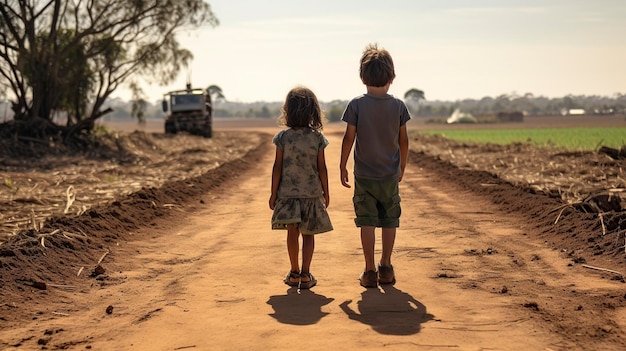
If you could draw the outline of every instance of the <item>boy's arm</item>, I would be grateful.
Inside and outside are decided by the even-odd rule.
[[[348,183],[348,172],[346,167],[348,158],[352,149],[356,135],[356,126],[348,124],[343,139],[342,144],[340,164],[340,176],[341,182],[343,186],[348,188],[352,187]]]
[[[329,195],[328,174],[326,165],[325,156],[324,149],[318,152],[317,160],[317,164],[319,176],[324,194],[323,194],[325,202],[325,206],[328,207],[330,199]]]
[[[401,173],[399,178],[399,182],[402,180],[405,170],[407,163],[408,158],[409,142],[407,129],[406,124],[400,127],[399,136],[400,158]]]
[[[278,147],[276,147],[276,152],[275,159],[272,172],[271,191],[271,196],[269,200],[269,206],[273,211],[276,201],[278,188],[282,175],[283,151]]]

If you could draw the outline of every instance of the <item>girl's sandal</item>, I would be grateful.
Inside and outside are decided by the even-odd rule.
[[[314,277],[310,272],[301,272],[300,275],[300,280],[299,289],[309,289],[315,286],[317,282],[317,281]],[[304,277],[308,278],[308,280],[303,282],[302,277]]]
[[[294,287],[299,286],[300,282],[300,274],[297,272],[290,271],[286,276],[284,279],[284,283],[287,285]]]

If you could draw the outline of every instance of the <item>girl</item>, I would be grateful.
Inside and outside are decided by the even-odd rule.
[[[329,203],[328,178],[324,150],[329,142],[321,132],[323,116],[315,94],[309,89],[304,87],[296,87],[289,92],[281,109],[280,121],[287,127],[276,134],[272,141],[277,147],[273,169],[269,207],[274,211],[271,222],[273,229],[287,229],[287,246],[291,267],[290,271],[283,280],[285,284],[302,289],[308,289],[316,285],[317,281],[310,272],[310,266],[314,250],[314,235],[330,231],[333,229],[327,210]],[[299,265],[299,239],[302,233],[302,266]]]

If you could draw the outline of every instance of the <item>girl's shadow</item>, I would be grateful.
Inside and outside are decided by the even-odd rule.
[[[397,289],[391,285],[381,285],[383,291],[376,289],[367,289],[362,294],[362,299],[357,302],[358,313],[349,306],[352,301],[348,300],[340,304],[341,309],[347,314],[349,318],[371,326],[376,331],[382,334],[399,335],[409,335],[418,333],[421,328],[421,324],[433,319],[434,316],[426,312],[426,307],[409,294]]]
[[[297,288],[289,288],[286,295],[278,295],[270,297],[267,303],[273,307],[274,312],[271,316],[281,323],[296,325],[308,325],[316,323],[329,313],[321,312],[321,307],[334,301],[334,299],[319,295],[308,289],[302,289],[299,294]]]

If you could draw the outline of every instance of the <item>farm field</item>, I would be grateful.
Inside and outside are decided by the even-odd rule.
[[[348,349],[493,350],[620,350],[626,348],[626,299],[624,277],[626,270],[626,216],[621,195],[626,187],[626,161],[591,151],[545,150],[526,143],[506,145],[464,143],[418,133],[434,127],[419,120],[411,121],[411,151],[407,173],[401,185],[403,215],[393,258],[398,278],[396,285],[364,290],[356,281],[362,267],[359,237],[352,221],[351,189],[342,188],[337,175],[343,123],[330,123],[324,130],[331,143],[326,155],[331,185],[330,212],[335,231],[317,237],[313,268],[319,285],[301,293],[281,283],[288,266],[284,233],[270,231],[269,189],[273,150],[270,137],[279,129],[272,120],[217,120],[213,140],[184,135],[164,136],[159,121],[139,127],[126,123],[109,124],[116,131],[103,148],[81,155],[46,154],[35,146],[13,150],[3,143],[0,159],[0,230],[0,348],[10,350],[66,349],[124,350],[293,349],[295,339],[299,349],[313,350],[341,345]],[[482,126],[486,128],[522,128],[625,127],[624,116],[596,118],[529,117],[525,122]],[[480,128],[476,125],[441,125],[437,129]]]
[[[423,131],[422,134],[433,135],[438,135],[452,140],[464,142],[500,144],[525,143],[530,143],[535,146],[541,147],[565,149],[569,151],[585,151],[598,150],[601,146],[619,149],[626,144],[626,127],[621,128],[615,127],[608,128],[588,127],[582,128],[547,128],[499,130],[490,129],[488,130],[433,130]]]

